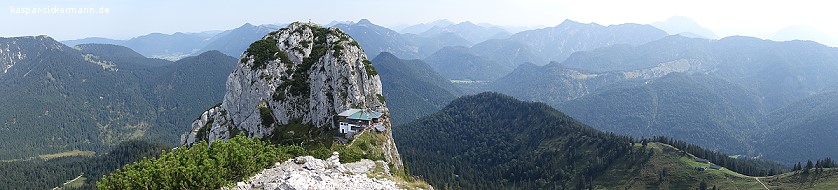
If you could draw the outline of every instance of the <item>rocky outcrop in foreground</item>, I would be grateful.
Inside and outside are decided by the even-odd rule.
[[[260,189],[270,190],[279,189],[388,189],[399,189],[394,181],[386,178],[370,178],[369,175],[391,175],[386,163],[382,161],[373,161],[365,159],[357,162],[351,163],[341,164],[338,159],[338,154],[335,152],[333,156],[324,161],[310,156],[303,156],[276,163],[274,167],[266,169],[253,177],[249,178],[248,182],[238,182],[235,187],[229,189],[239,190]]]

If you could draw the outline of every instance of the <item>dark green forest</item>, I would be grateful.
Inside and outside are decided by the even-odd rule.
[[[124,47],[111,45],[85,44],[72,48],[62,45],[47,36],[7,38],[0,39],[0,43],[17,46],[19,51],[30,56],[16,62],[14,67],[0,77],[0,102],[0,106],[14,109],[0,109],[0,139],[11,139],[0,145],[0,160],[18,159],[72,150],[82,150],[105,152],[122,141],[140,139],[174,145],[196,116],[215,103],[220,102],[225,90],[225,81],[232,69],[236,60],[217,51],[208,52],[194,57],[188,57],[175,62],[159,59],[146,58]]]
[[[641,161],[647,158],[646,153],[632,152],[632,141],[629,137],[600,132],[584,125],[542,103],[523,102],[502,94],[494,93],[482,93],[477,95],[460,97],[438,112],[397,127],[393,134],[412,174],[423,178],[440,188],[487,189],[553,189],[586,188],[613,163],[618,161],[635,160]]]
[[[381,77],[383,94],[387,97],[387,105],[391,112],[391,124],[395,126],[404,123],[411,121],[439,110],[463,92],[458,89],[442,76],[437,73],[425,63],[420,60],[408,60],[400,59],[387,52],[381,52],[372,62]]]
[[[95,182],[117,169],[122,167],[126,164],[146,158],[155,157],[163,151],[171,148],[161,144],[151,143],[144,141],[126,141],[118,145],[113,149],[108,152],[91,157],[76,156],[55,158],[47,160],[37,158],[32,160],[24,161],[0,162],[0,171],[4,171],[3,176],[0,180],[0,186],[4,189],[50,189],[54,187],[60,187],[63,183],[80,175],[87,178],[84,185],[78,189],[96,189]]]

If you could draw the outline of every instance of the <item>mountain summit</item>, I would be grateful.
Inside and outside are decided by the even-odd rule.
[[[306,146],[312,143],[329,146],[333,139],[340,139],[344,136],[337,133],[338,113],[350,110],[364,110],[371,113],[380,113],[385,117],[389,116],[382,91],[380,78],[375,69],[355,40],[337,28],[324,28],[314,24],[297,22],[267,35],[252,44],[242,56],[238,65],[228,78],[227,89],[223,103],[206,111],[192,125],[192,131],[182,136],[181,142],[188,145],[203,140],[211,141],[228,139],[240,133],[285,144],[294,144]],[[388,129],[382,147],[387,161],[400,167],[401,163]],[[385,126],[390,126],[385,120]]]

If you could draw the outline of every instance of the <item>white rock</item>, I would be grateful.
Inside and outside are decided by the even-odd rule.
[[[238,182],[236,187],[232,188],[237,190],[250,189],[345,189],[399,189],[394,181],[387,179],[376,179],[367,177],[367,173],[375,166],[375,162],[365,159],[355,163],[348,163],[344,165],[353,165],[353,167],[366,167],[365,172],[351,174],[338,171],[334,169],[317,167],[307,167],[308,163],[326,163],[327,161],[321,160],[308,156],[303,156],[280,163],[275,164],[277,167],[266,169],[247,180],[249,182]],[[297,160],[305,160],[306,162],[298,165]],[[339,167],[345,167],[342,163]],[[369,166],[371,162],[372,167]]]

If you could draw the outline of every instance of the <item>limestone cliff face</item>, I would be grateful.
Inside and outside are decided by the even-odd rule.
[[[225,96],[221,105],[212,108],[202,114],[192,125],[192,131],[182,136],[181,142],[187,145],[202,140],[212,141],[226,139],[237,133],[243,133],[251,137],[265,137],[271,135],[276,127],[283,127],[290,123],[301,123],[318,127],[335,128],[337,113],[352,108],[365,108],[389,114],[384,101],[380,78],[363,51],[351,37],[336,28],[324,28],[317,25],[297,22],[265,36],[260,40],[253,43],[242,55],[239,64],[228,77]],[[383,148],[390,154],[387,161],[400,166],[401,162],[391,137]]]

